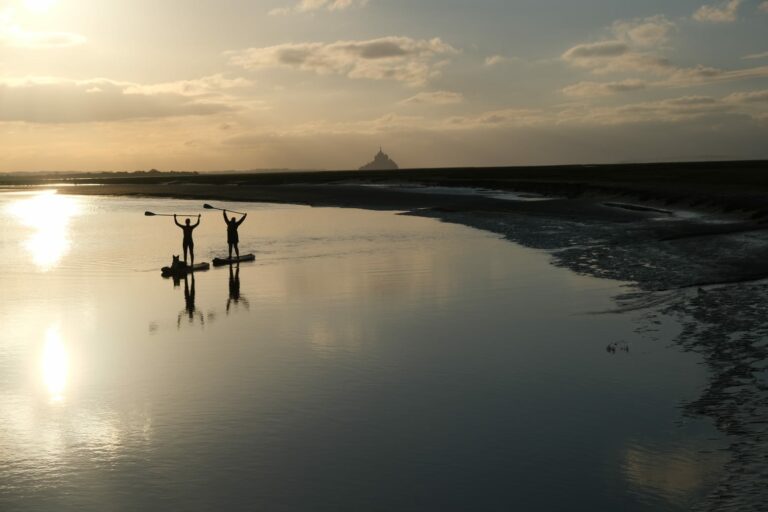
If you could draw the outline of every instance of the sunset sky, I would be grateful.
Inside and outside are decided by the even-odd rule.
[[[211,170],[271,168],[355,168],[369,161],[381,145],[402,167],[768,158],[768,0],[645,0],[261,0],[0,0],[0,172],[39,170]]]

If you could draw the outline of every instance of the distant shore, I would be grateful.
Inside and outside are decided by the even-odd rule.
[[[523,191],[565,197],[609,196],[631,198],[645,202],[654,202],[670,206],[720,209],[727,212],[739,210],[747,211],[759,218],[768,218],[768,160],[758,161],[742,161],[512,167],[475,168],[413,169],[385,171],[324,171],[203,173],[199,174],[169,173],[123,173],[90,175],[64,173],[52,175],[26,174],[0,175],[0,185],[32,185],[65,183],[72,185],[100,184],[113,186],[114,193],[130,189],[123,186],[158,185],[222,185],[247,189],[246,193],[218,192],[234,199],[255,200],[268,199],[328,205],[351,202],[354,207],[384,208],[402,201],[413,204],[403,196],[356,192],[347,194],[339,190],[329,196],[315,192],[305,185],[372,184],[418,184],[430,186],[468,187]],[[294,185],[289,189],[275,187],[279,185]]]

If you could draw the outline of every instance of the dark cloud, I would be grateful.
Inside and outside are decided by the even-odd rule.
[[[439,56],[454,54],[458,51],[438,38],[427,40],[419,40],[406,37],[391,36],[377,39],[361,41],[340,41],[329,43],[292,43],[260,48],[253,48],[231,53],[230,64],[253,70],[274,67],[290,67],[322,74],[332,73],[346,76],[350,78],[362,78],[376,80],[392,79],[409,83],[413,85],[421,85],[438,72],[440,65],[436,60]]]

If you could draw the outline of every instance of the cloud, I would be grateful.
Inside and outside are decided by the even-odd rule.
[[[619,41],[604,41],[593,43],[581,44],[571,48],[565,52],[562,56],[564,60],[576,63],[584,62],[588,62],[594,59],[613,58],[621,56],[629,53],[629,47],[626,43]]]
[[[494,129],[510,127],[527,127],[549,125],[556,123],[556,111],[548,111],[540,109],[518,108],[506,108],[487,111],[475,116],[454,116],[447,119],[439,126],[441,129],[464,130]]]
[[[737,21],[737,12],[743,0],[726,0],[714,5],[705,5],[699,8],[693,15],[693,19],[700,22],[719,23],[727,23]]]
[[[0,121],[17,121],[33,123],[67,123],[104,122],[184,116],[202,116],[231,111],[237,108],[224,102],[206,98],[204,94],[195,95],[171,92],[175,87],[160,85],[150,86],[104,79],[97,79],[77,81],[52,77],[30,77],[26,78],[0,78]]]
[[[123,91],[127,94],[144,94],[148,95],[165,93],[170,94],[175,94],[187,96],[205,96],[218,95],[224,90],[250,87],[254,85],[252,81],[239,77],[230,79],[225,77],[221,74],[216,74],[196,79],[154,84],[138,84],[130,85]]]
[[[658,15],[652,17],[635,19],[626,21],[615,21],[612,27],[612,32],[617,39],[633,45],[644,47],[651,47],[661,45],[668,42],[670,35],[677,28],[675,24],[662,15]]]
[[[462,94],[448,91],[434,91],[432,92],[421,92],[411,97],[400,102],[403,105],[442,105],[457,104],[463,102],[464,98]]]
[[[78,34],[66,32],[43,32],[27,31],[17,26],[5,26],[0,25],[0,47],[31,48],[43,48],[70,47],[80,45],[86,43],[86,38]]]
[[[650,54],[636,52],[626,42],[614,40],[593,43],[581,44],[574,46],[561,55],[561,59],[572,66],[591,70],[593,72],[599,74],[630,71],[642,71],[656,73],[666,73],[670,68],[669,62],[665,59]]]
[[[573,97],[588,97],[605,96],[625,92],[645,89],[648,87],[648,83],[642,80],[627,79],[622,81],[608,82],[603,83],[584,81],[563,88],[562,91],[565,95]]]
[[[86,43],[86,38],[79,34],[69,32],[51,31],[30,31],[19,25],[15,20],[15,11],[10,5],[0,9],[0,47],[25,48],[35,49],[42,48],[71,47]]]
[[[351,7],[363,7],[367,5],[368,0],[302,0],[297,4],[290,7],[275,8],[268,12],[270,16],[281,15],[297,14],[318,11],[318,10],[335,11],[345,10]]]
[[[692,67],[682,67],[674,65],[665,58],[656,54],[650,46],[662,44],[671,30],[663,17],[658,16],[634,21],[613,23],[613,36],[621,38],[576,45],[561,54],[561,60],[571,66],[587,70],[596,75],[615,74],[642,74],[645,87],[686,87],[754,78],[768,78],[768,66],[729,70],[725,70],[700,65]],[[640,80],[627,79],[620,82],[615,81],[602,83],[584,82],[563,88],[563,93],[572,96],[596,96],[616,93],[640,88]],[[657,75],[658,80],[648,81],[647,74]],[[759,58],[764,54],[754,54],[746,58]]]
[[[768,90],[762,90],[758,91],[733,93],[724,98],[725,101],[737,103],[764,103],[768,104]]]
[[[488,67],[492,67],[501,65],[516,61],[520,61],[521,59],[514,57],[509,57],[501,55],[493,55],[485,58],[484,65]]]
[[[704,120],[708,118],[716,122],[734,115],[745,115],[740,113],[737,107],[714,98],[703,96],[685,96],[676,98],[611,106],[595,106],[584,104],[569,105],[551,113],[547,124],[578,126],[603,126],[626,125],[654,123],[679,123]]]
[[[452,117],[445,120],[443,124],[445,129],[462,129],[473,130],[494,127],[500,128],[511,127],[568,127],[630,125],[656,123],[668,124],[698,122],[708,122],[714,125],[736,118],[747,120],[762,120],[768,113],[768,90],[759,90],[731,94],[722,98],[697,95],[682,96],[658,100],[624,104],[615,106],[596,106],[585,103],[574,103],[554,106],[546,109],[509,108],[485,112],[474,116]]]
[[[438,75],[442,62],[435,62],[437,57],[457,53],[456,49],[438,38],[427,40],[418,40],[407,37],[390,36],[382,38],[362,41],[339,41],[331,43],[292,43],[260,48],[252,48],[237,52],[230,52],[230,63],[250,70],[278,67],[284,67],[310,71],[320,74],[339,74],[353,79],[396,80],[415,85],[423,85],[429,78]]]
[[[674,68],[668,79],[654,84],[658,86],[675,87],[687,87],[691,86],[759,78],[764,78],[768,77],[768,66],[755,67],[732,70],[723,70],[716,68],[702,66],[698,66],[693,68]]]
[[[583,81],[566,87],[561,90],[565,95],[573,97],[597,97],[644,89],[675,88],[681,88],[759,78],[768,78],[768,66],[756,67],[732,70],[724,70],[701,66],[690,68],[679,68],[671,66],[665,68],[665,75],[658,80],[650,81],[634,79],[626,79],[621,81],[601,82]]]
[[[741,59],[745,60],[758,59],[768,58],[768,52],[761,52],[763,53],[758,53],[746,55]]]

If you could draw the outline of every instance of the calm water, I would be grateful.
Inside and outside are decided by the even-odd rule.
[[[198,213],[202,202],[64,196],[25,192],[0,193],[0,326],[0,510],[267,510],[271,511],[530,510],[686,510],[703,496],[723,461],[713,450],[709,426],[681,417],[680,402],[696,398],[706,377],[694,358],[667,346],[679,327],[659,324],[656,340],[634,333],[641,320],[630,314],[591,314],[611,309],[621,283],[586,278],[548,265],[547,256],[473,229],[384,212],[251,204],[230,205],[250,213],[241,230],[241,251],[257,253],[257,262],[242,265],[237,276],[225,268],[197,274],[194,283],[161,279],[159,271],[180,248],[180,230],[167,218],[142,216],[144,211]],[[198,261],[225,252],[226,231],[221,215],[206,210],[195,238]],[[607,354],[606,344],[625,340],[631,353]]]

